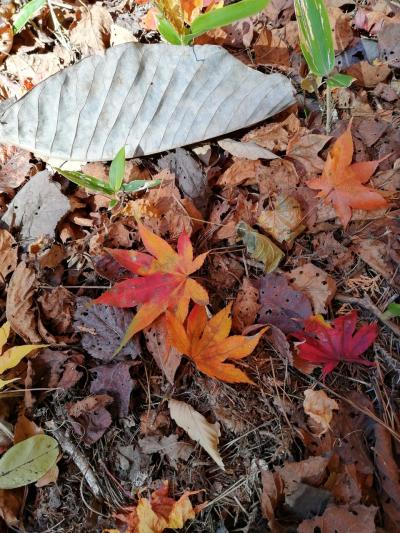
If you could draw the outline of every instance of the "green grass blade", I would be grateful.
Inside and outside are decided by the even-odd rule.
[[[125,172],[125,147],[122,147],[114,158],[110,166],[109,177],[109,183],[114,192],[118,192],[121,188]]]
[[[239,20],[256,14],[266,7],[270,0],[242,0],[234,4],[199,15],[193,22],[190,29],[193,35],[198,35],[217,28],[231,24]]]
[[[161,180],[135,180],[131,182],[126,184],[121,185],[124,192],[131,193],[137,192],[153,188],[158,186],[161,182]]]
[[[106,183],[96,178],[77,171],[67,171],[59,168],[55,168],[57,172],[69,180],[77,185],[103,194],[110,195],[114,195],[114,190]]]
[[[355,79],[355,78],[349,75],[338,73],[332,75],[327,79],[327,83],[329,87],[334,88],[346,88],[350,86]]]
[[[296,16],[299,28],[301,49],[310,70],[314,75],[321,76],[328,76],[334,67],[334,53],[332,33],[329,21],[327,9],[323,0],[294,0]]]
[[[31,0],[23,6],[18,15],[18,16],[13,25],[13,30],[15,34],[21,31],[25,26],[28,21],[34,17],[36,13],[40,10],[47,4],[47,0]]]
[[[183,36],[181,37],[175,29],[166,18],[161,15],[159,18],[158,26],[157,28],[159,32],[165,40],[171,44],[178,45],[183,45]]]

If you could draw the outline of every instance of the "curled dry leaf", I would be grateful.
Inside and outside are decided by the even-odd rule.
[[[18,247],[15,240],[11,234],[6,230],[0,228],[0,285],[4,285],[6,277],[12,272],[14,271],[17,265],[18,255]]]
[[[124,524],[128,533],[161,533],[166,529],[179,529],[183,527],[187,520],[193,519],[201,507],[194,509],[188,497],[199,492],[186,492],[176,501],[169,496],[169,482],[164,480],[162,486],[151,494],[151,499],[139,498],[137,505],[131,507],[123,508],[113,516]]]
[[[70,38],[71,44],[76,45],[83,55],[94,54],[104,52],[110,43],[111,26],[113,22],[111,15],[106,8],[96,4],[96,5],[84,8],[81,13],[81,17],[77,24],[70,32]]]
[[[236,232],[238,240],[242,240],[246,247],[247,251],[251,258],[264,264],[264,270],[269,273],[276,269],[283,258],[284,254],[281,249],[277,246],[267,237],[254,230],[247,224],[242,221],[236,226]]]
[[[168,403],[171,417],[176,423],[176,424],[187,432],[190,438],[199,443],[203,448],[217,464],[221,469],[225,470],[223,462],[218,449],[218,445],[220,434],[220,428],[217,422],[213,424],[209,423],[206,418],[187,403],[171,399]]]
[[[305,398],[303,402],[303,407],[306,414],[308,415],[320,425],[322,430],[321,434],[325,433],[328,429],[333,415],[333,410],[338,410],[339,406],[336,401],[328,397],[328,395],[322,390],[317,391],[312,389],[308,389],[304,391]]]
[[[285,241],[290,244],[298,235],[304,231],[305,227],[302,223],[303,217],[299,202],[293,196],[278,195],[273,204],[273,208],[268,210],[262,211],[257,220],[257,224],[268,233],[277,241],[281,243]]]
[[[311,263],[308,263],[304,265],[296,268],[288,273],[288,277],[291,284],[294,288],[306,294],[313,304],[314,312],[316,314],[323,314],[327,312],[326,306],[329,304],[336,292],[336,284],[333,278],[325,272]]]

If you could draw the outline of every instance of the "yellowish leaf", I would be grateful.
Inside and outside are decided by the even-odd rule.
[[[328,429],[333,415],[333,410],[338,410],[339,406],[336,401],[328,397],[326,393],[322,390],[317,391],[312,389],[308,389],[304,391],[305,398],[303,404],[305,413],[318,423],[320,424],[322,429],[321,434],[325,433]]]
[[[265,270],[268,274],[269,273],[276,269],[280,262],[283,258],[284,254],[280,248],[273,243],[269,238],[252,229],[249,225],[242,221],[236,226],[236,232],[238,239],[243,241],[251,258],[264,264]]]
[[[261,212],[257,221],[257,224],[268,233],[277,241],[281,243],[285,241],[289,243],[293,241],[298,235],[304,231],[305,227],[302,223],[303,216],[299,202],[293,197],[280,194],[276,199],[274,203],[273,209]]]

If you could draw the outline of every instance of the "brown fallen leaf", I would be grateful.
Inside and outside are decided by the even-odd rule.
[[[217,142],[221,148],[237,158],[242,158],[250,160],[264,159],[269,160],[275,159],[279,157],[268,149],[264,148],[253,141],[245,142],[236,141],[231,139],[224,139]]]
[[[378,45],[381,59],[387,63],[391,67],[396,68],[400,68],[400,16],[385,21],[382,28],[378,34]]]
[[[12,48],[14,35],[12,24],[2,16],[0,16],[0,64],[5,60]]]
[[[351,19],[349,15],[344,13],[339,7],[335,6],[328,6],[328,12],[329,20],[333,33],[334,48],[335,52],[343,52],[349,45],[353,39],[353,32],[351,26]]]
[[[264,28],[261,32],[254,46],[255,60],[258,65],[278,65],[281,67],[289,67],[289,50],[284,40],[282,39],[280,29],[275,29],[271,30]]]
[[[346,506],[330,505],[322,515],[308,520],[304,520],[298,527],[298,533],[309,533],[317,529],[324,533],[347,533],[351,531],[367,533],[376,533],[375,520],[375,516],[378,508],[374,506],[357,505],[350,508]]]
[[[351,246],[351,250],[360,257],[367,264],[374,270],[386,279],[392,279],[394,274],[394,268],[390,261],[389,251],[386,243],[380,240],[370,238],[372,239],[359,239]]]
[[[17,188],[24,182],[30,171],[32,166],[30,162],[31,154],[25,150],[16,147],[4,145],[0,145],[0,192],[4,192],[8,190]]]
[[[352,65],[346,70],[346,74],[356,78],[357,82],[363,87],[370,88],[376,87],[379,83],[384,82],[388,78],[391,73],[391,69],[387,64],[381,63],[377,63],[371,64],[367,61],[362,61],[353,65]]]
[[[110,40],[111,26],[113,22],[111,15],[105,7],[97,4],[89,7],[84,6],[81,12],[81,18],[70,31],[70,42],[79,49],[83,55],[87,55],[104,52],[110,45]]]
[[[95,375],[95,379],[91,382],[90,389],[90,394],[105,394],[111,396],[114,400],[114,404],[119,418],[126,417],[129,412],[130,396],[136,382],[130,377],[130,367],[136,363],[123,361],[108,365],[98,366],[92,369],[91,373]]]
[[[242,285],[237,295],[232,308],[232,326],[234,330],[240,333],[247,327],[255,323],[258,311],[259,311],[260,307],[258,300],[259,292],[249,278],[245,277],[242,282]]]
[[[292,286],[296,289],[302,292],[308,296],[312,303],[315,314],[323,314],[327,312],[326,306],[330,303],[336,291],[336,284],[333,278],[325,272],[311,263],[307,263],[290,271],[287,276]]]
[[[305,173],[311,176],[317,174],[321,173],[324,167],[324,160],[318,156],[318,154],[332,137],[327,135],[319,134],[307,134],[305,135],[299,132],[289,141],[287,149],[286,156],[302,166]]]
[[[166,456],[171,466],[176,469],[179,461],[187,462],[194,450],[194,446],[189,443],[182,441],[178,441],[178,436],[174,434],[167,436],[148,436],[143,438],[138,441],[140,447],[145,454],[149,454],[158,453],[162,456]]]
[[[242,159],[238,159],[221,175],[217,182],[217,185],[225,187],[235,187],[239,185],[255,185],[261,180],[265,179],[266,168],[259,159],[255,160]]]
[[[48,332],[60,340],[64,335],[63,341],[68,341],[68,336],[73,343],[75,339],[71,338],[72,332],[72,323],[75,304],[75,297],[64,287],[60,286],[50,290],[45,291],[37,300],[39,307],[41,319]]]
[[[18,247],[16,242],[12,235],[8,231],[4,229],[0,229],[0,285],[4,285],[6,277],[16,269],[18,258]]]
[[[81,400],[74,403],[70,403],[66,404],[67,412],[74,430],[83,440],[89,446],[99,440],[110,426],[112,422],[112,418],[106,407],[113,402],[113,398],[108,395],[96,395],[94,396],[89,396]]]
[[[290,139],[299,131],[300,125],[299,119],[292,113],[287,119],[280,123],[272,123],[253,130],[246,134],[242,139],[243,142],[255,141],[259,145],[273,152],[282,152],[286,150]]]
[[[312,389],[308,389],[304,391],[305,398],[303,402],[303,406],[305,413],[318,423],[321,427],[321,435],[327,431],[328,431],[333,414],[333,410],[338,410],[339,406],[336,401],[328,397],[328,395],[322,390],[317,391]]]
[[[277,241],[281,243],[285,241],[289,244],[301,233],[304,231],[305,227],[302,223],[303,217],[302,211],[299,203],[297,199],[291,196],[280,194],[275,199],[273,203],[272,209],[262,211],[258,217],[257,224],[268,233]]]
[[[293,194],[293,191],[299,183],[299,177],[293,163],[285,159],[277,159],[270,162],[267,170],[266,179],[259,182],[259,185],[261,200],[265,197],[269,197],[273,194],[281,194],[288,195]]]
[[[24,341],[34,344],[41,343],[42,339],[37,330],[37,322],[34,305],[34,300],[36,277],[34,270],[26,265],[26,263],[21,262],[14,271],[9,284],[6,305],[6,317],[12,328]]]

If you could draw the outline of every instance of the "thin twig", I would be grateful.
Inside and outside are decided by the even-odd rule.
[[[343,294],[337,294],[334,298],[340,302],[357,305],[371,312],[397,336],[400,337],[400,328],[395,324],[389,320],[386,319],[383,314],[375,304],[370,300],[369,296],[365,295],[361,298],[353,297]]]
[[[331,89],[327,81],[326,86],[326,133],[329,134],[331,130],[332,110],[332,109],[331,102],[332,104],[331,95]]]

